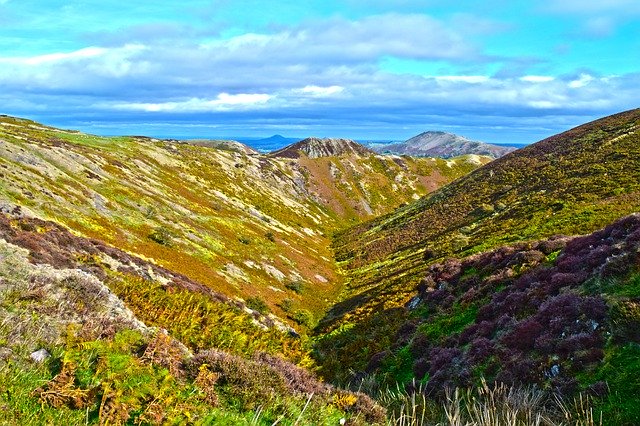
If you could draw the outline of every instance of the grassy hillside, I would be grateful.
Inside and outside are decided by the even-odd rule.
[[[329,244],[331,233],[348,223],[388,211],[431,190],[476,167],[484,160],[459,159],[452,162],[357,156],[330,157],[298,162],[289,159],[269,158],[228,144],[218,148],[138,137],[105,138],[47,127],[30,121],[0,116],[0,202],[7,213],[17,204],[29,214],[62,224],[80,235],[97,239],[182,274],[225,295],[253,301],[254,306],[275,312],[284,318],[304,309],[316,317],[333,300],[341,281],[335,269]]]
[[[637,217],[609,229],[586,239],[594,245],[561,252],[567,240],[557,237],[547,242],[531,242],[559,235],[583,235],[594,231],[640,209],[640,109],[604,118],[542,141],[497,160],[392,213],[337,234],[334,243],[336,257],[347,278],[343,298],[319,324],[316,354],[325,376],[342,383],[357,381],[372,372],[379,383],[408,382],[416,378],[430,392],[449,386],[467,386],[483,378],[504,383],[537,383],[550,389],[583,389],[599,380],[608,381],[621,405],[625,400],[625,386],[634,386],[635,363],[614,374],[615,369],[637,349],[638,339],[629,334],[633,324],[620,341],[610,339],[619,333],[617,322],[637,324],[635,284],[638,265],[633,240],[627,246],[622,235],[633,234],[634,230],[615,231],[637,221]],[[632,425],[639,413],[627,408],[615,414],[614,402],[603,402],[606,411]],[[594,335],[576,325],[590,323],[607,324]],[[574,336],[576,341],[564,342],[556,335]],[[566,345],[560,354],[549,348],[555,345]],[[553,330],[554,336],[544,334],[544,330]],[[485,354],[477,359],[475,349]]]
[[[316,379],[307,330],[335,298],[343,283],[330,249],[331,234],[345,225],[392,210],[478,167],[489,159],[471,156],[447,161],[349,154],[315,158],[270,158],[234,143],[184,143],[139,137],[104,138],[48,127],[26,120],[1,116],[0,125],[0,424],[339,424],[341,418],[354,425],[385,423],[385,409],[363,394],[337,389]]]
[[[269,319],[189,279],[96,241],[75,236],[54,223],[31,219],[5,219],[0,219],[0,396],[0,423],[27,425],[56,424],[248,424],[338,424],[341,417],[360,425],[384,422],[384,410],[365,395],[339,390],[321,382],[311,373],[284,359],[288,358],[308,367],[310,363],[303,340],[272,327]]]
[[[378,321],[358,324],[346,331],[338,330],[320,340],[321,363],[325,369],[345,374],[345,365],[361,373],[360,378],[370,382],[374,378],[379,384],[406,385],[415,390],[417,385],[428,398],[443,398],[447,389],[473,387],[483,381],[511,386],[534,385],[540,390],[566,397],[582,390],[591,401],[596,414],[601,412],[605,425],[631,425],[640,423],[640,333],[640,215],[636,214],[624,218],[601,230],[584,237],[558,237],[546,240],[516,244],[459,259],[452,258],[430,266],[410,301],[405,306],[383,312]],[[381,330],[384,316],[388,320]],[[364,349],[363,341],[370,342]]]
[[[337,259],[349,277],[344,299],[325,320],[328,327],[349,322],[349,316],[363,317],[378,310],[404,304],[431,262],[451,256],[460,257],[514,242],[532,240],[559,234],[573,235],[588,233],[640,208],[640,134],[637,130],[640,125],[640,110],[633,110],[596,121],[542,141],[500,158],[429,195],[390,214],[347,230],[337,235],[334,244]]]

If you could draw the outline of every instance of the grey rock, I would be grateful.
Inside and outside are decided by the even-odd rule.
[[[51,357],[51,356],[47,350],[43,348],[30,354],[30,358],[35,362],[40,363],[44,362],[47,359]]]

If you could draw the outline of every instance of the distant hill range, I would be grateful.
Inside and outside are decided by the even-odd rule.
[[[269,155],[273,157],[288,158],[299,158],[303,152],[308,158],[316,158],[345,155],[346,154],[365,155],[371,155],[376,154],[376,152],[352,140],[337,138],[319,138],[311,137],[295,143],[273,152]]]
[[[428,131],[411,138],[404,142],[385,144],[369,144],[370,148],[380,153],[401,155],[448,158],[467,154],[486,155],[494,158],[498,158],[515,150],[516,148],[509,146],[500,146],[477,141],[473,141],[461,136],[450,133],[439,131]]]
[[[265,138],[252,139],[244,138],[235,139],[244,144],[248,145],[257,150],[261,152],[269,152],[283,147],[294,143],[301,140],[301,138],[297,138],[287,137],[278,134]]]

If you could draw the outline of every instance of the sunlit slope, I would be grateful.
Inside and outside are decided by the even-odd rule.
[[[386,306],[396,306],[406,300],[407,292],[414,289],[429,262],[449,256],[458,257],[517,241],[535,239],[558,234],[584,234],[599,228],[626,214],[636,211],[640,206],[640,110],[636,109],[598,120],[544,140],[501,158],[419,200],[388,215],[343,232],[335,240],[336,257],[348,272],[349,285],[343,302],[335,307],[327,322],[348,312],[336,325],[381,309]]]
[[[285,314],[279,307],[284,303],[290,311],[303,308],[318,313],[333,299],[340,284],[329,247],[329,235],[347,223],[389,211],[478,166],[482,158],[458,159],[448,162],[427,159],[415,160],[384,157],[349,155],[295,160],[262,156],[232,144],[224,144],[219,148],[139,137],[106,138],[52,128],[31,121],[0,116],[0,200],[8,211],[16,205],[23,206],[37,216],[63,224],[81,235],[99,239],[124,250],[144,257],[230,296],[260,299],[281,316]]]

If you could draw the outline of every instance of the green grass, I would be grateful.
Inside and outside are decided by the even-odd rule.
[[[603,411],[603,416],[606,425],[636,425],[640,423],[640,347],[638,343],[633,342],[620,346],[614,345],[608,349],[603,365],[592,378],[596,380],[604,380],[609,385],[609,394],[596,403],[595,409]]]
[[[431,340],[435,342],[441,341],[442,339],[460,332],[467,326],[475,321],[478,311],[478,305],[464,306],[454,305],[451,310],[441,314],[437,314],[419,327],[419,331],[423,333]]]

